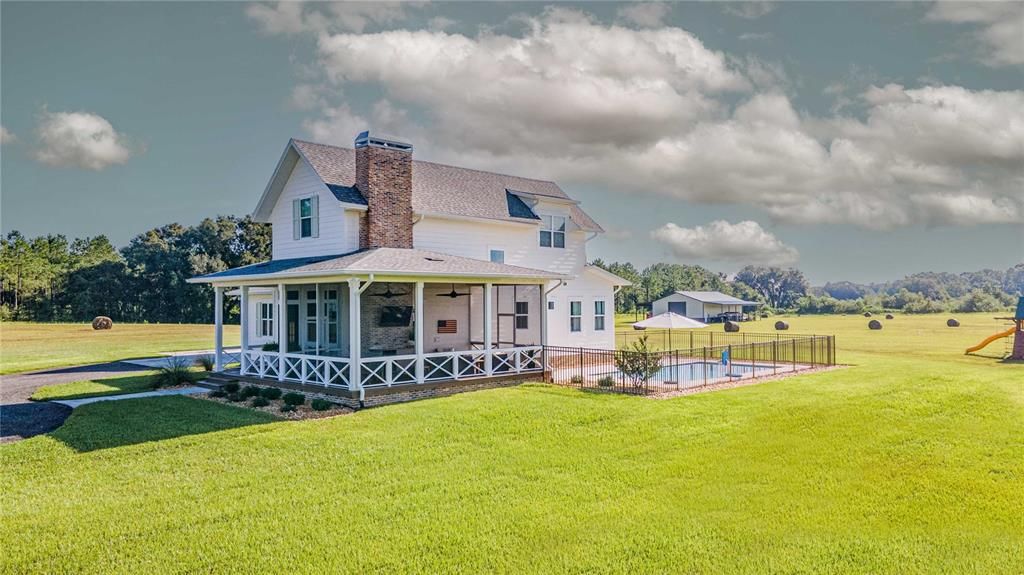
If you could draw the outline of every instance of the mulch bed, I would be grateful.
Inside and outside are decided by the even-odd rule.
[[[653,399],[668,399],[676,397],[706,392],[717,391],[769,382],[795,376],[824,372],[847,367],[843,365],[802,369],[794,372],[789,372],[754,378],[746,378],[702,386],[683,389],[648,395],[646,397]]]
[[[256,407],[251,404],[253,397],[240,401],[231,401],[224,397],[212,397],[207,393],[192,396],[210,401],[248,409],[262,411],[284,419],[296,420],[320,419],[351,414],[355,411],[339,404],[333,404],[329,410],[318,411],[311,408],[309,397],[304,405],[297,406],[295,410],[282,412],[280,407],[285,404],[281,399],[273,400],[266,406]]]

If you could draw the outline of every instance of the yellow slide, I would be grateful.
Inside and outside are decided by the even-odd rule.
[[[1003,332],[998,333],[988,337],[978,344],[967,349],[965,353],[972,353],[980,350],[996,340],[1004,337],[1008,337],[1014,334],[1016,327],[1011,327],[1011,328]]]

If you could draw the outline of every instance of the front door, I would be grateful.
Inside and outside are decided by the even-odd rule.
[[[287,352],[293,352],[300,351],[298,335],[299,323],[299,305],[296,303],[289,303],[287,306]]]

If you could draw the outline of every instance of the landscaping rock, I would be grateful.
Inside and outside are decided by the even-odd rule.
[[[869,329],[874,330],[881,330],[882,328],[882,323],[877,320],[871,320],[868,324]]]
[[[112,321],[109,317],[103,316],[96,316],[92,321],[92,328],[95,330],[108,330],[112,328]]]
[[[885,319],[890,320],[894,319],[894,316],[891,314],[886,314]]]
[[[787,330],[789,329],[789,325],[787,322],[783,321],[779,321],[775,322],[774,326],[776,330],[781,331]]]
[[[727,332],[740,332],[740,326],[737,322],[727,321],[724,324],[724,330]]]
[[[952,318],[947,320],[946,325],[949,327],[959,327],[961,323],[957,320]]]

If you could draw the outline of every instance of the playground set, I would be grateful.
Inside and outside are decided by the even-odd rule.
[[[1006,330],[992,335],[986,338],[978,344],[967,349],[965,353],[969,354],[974,353],[984,348],[996,340],[1013,336],[1012,350],[1008,359],[1019,360],[1024,360],[1024,295],[1018,301],[1014,317],[1008,317],[994,318],[998,320],[1013,320],[1013,326]]]

